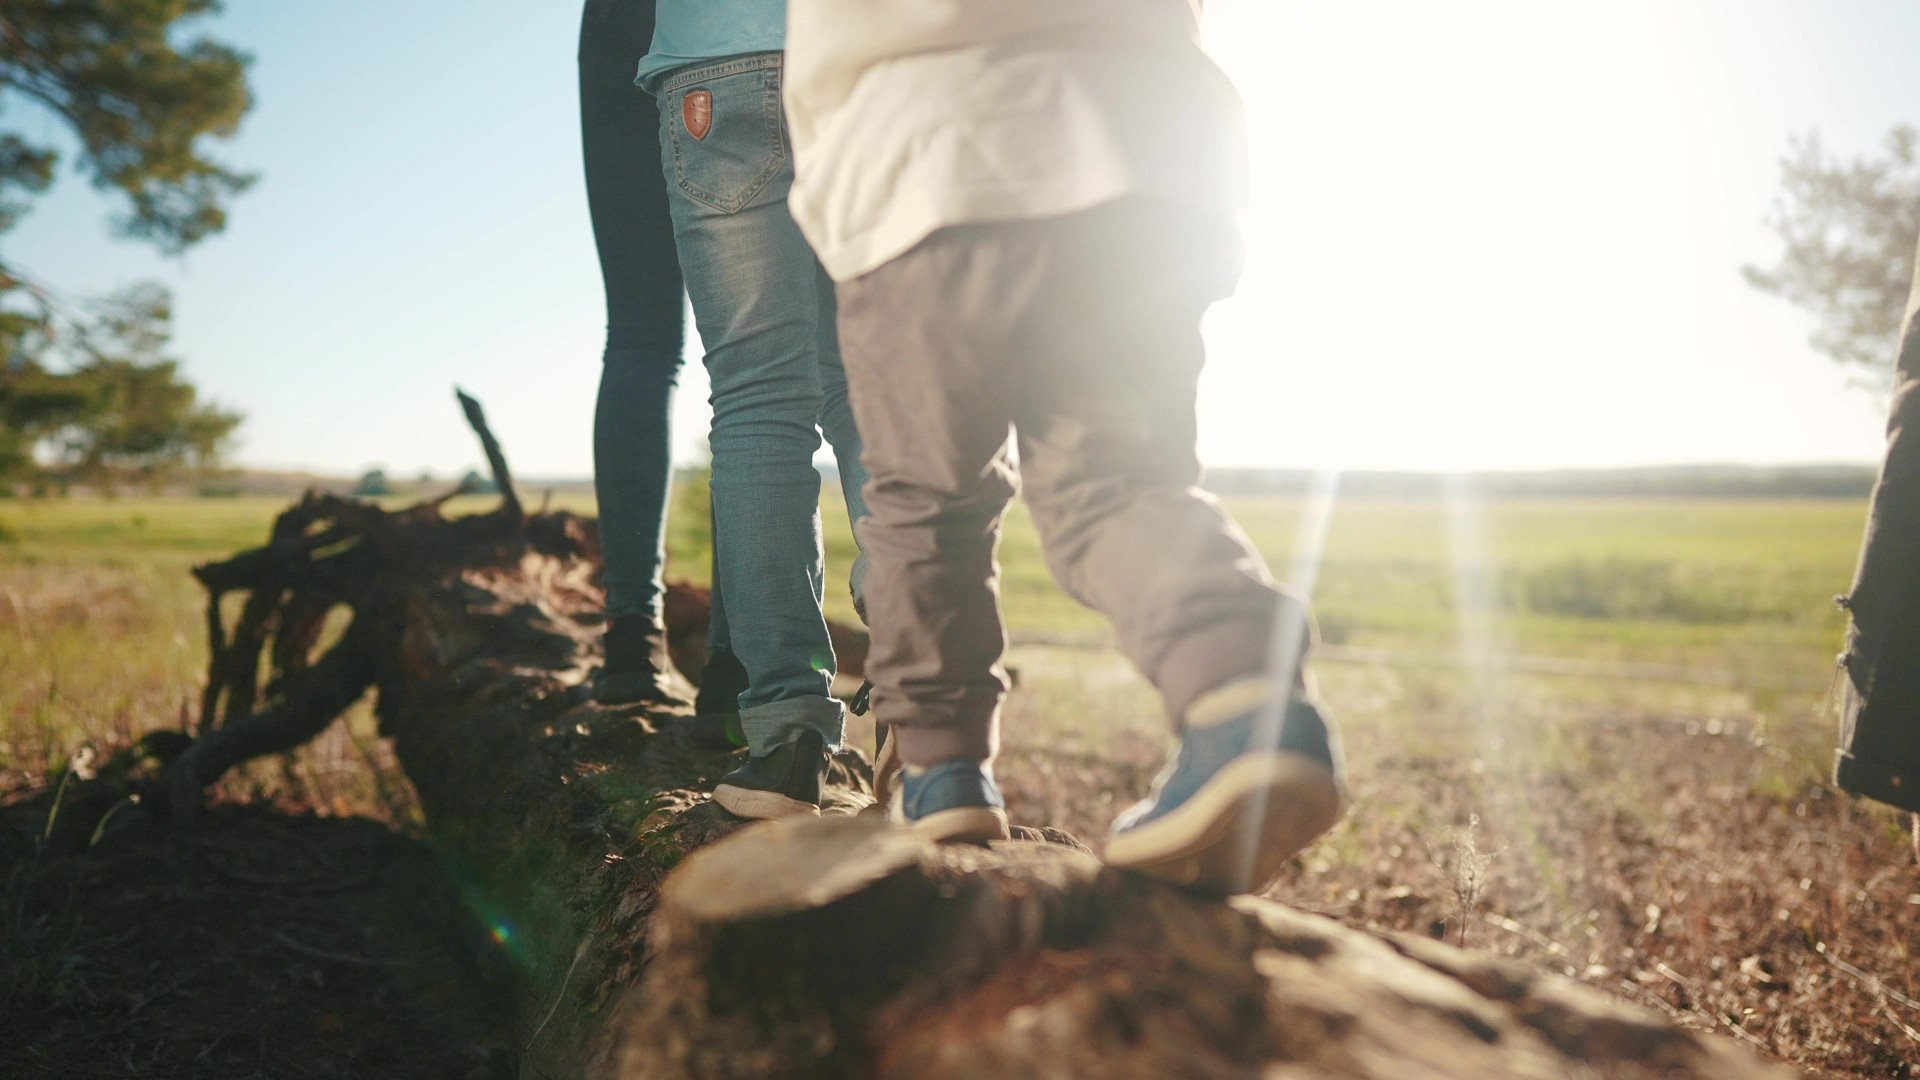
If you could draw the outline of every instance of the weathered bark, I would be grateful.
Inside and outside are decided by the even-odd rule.
[[[171,770],[182,799],[243,742],[254,747],[310,729],[371,685],[383,730],[420,795],[430,831],[529,987],[519,1019],[525,1077],[1382,1077],[1763,1077],[1771,1071],[1740,1049],[1567,982],[1421,940],[1367,934],[1266,901],[1205,899],[1106,868],[1067,836],[1029,829],[994,849],[932,847],[870,814],[869,776],[858,754],[841,755],[823,819],[745,827],[706,799],[730,759],[686,739],[680,714],[596,707],[582,684],[597,656],[598,550],[592,523],[566,514],[522,515],[511,502],[492,515],[445,521],[431,505],[391,514],[360,503],[310,498],[292,511],[270,547],[200,571],[210,588],[272,595],[260,646],[241,634],[240,648],[284,662],[264,707],[208,732]],[[305,662],[316,595],[352,608],[352,625],[317,664]],[[275,648],[274,634],[296,634],[298,647]]]

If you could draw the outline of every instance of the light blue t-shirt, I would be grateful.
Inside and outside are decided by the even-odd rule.
[[[652,93],[665,73],[680,67],[746,54],[783,50],[786,20],[786,0],[658,0],[654,37],[648,51],[640,63],[636,82]]]

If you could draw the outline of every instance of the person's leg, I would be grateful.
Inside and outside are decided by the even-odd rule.
[[[702,668],[695,698],[693,735],[697,741],[713,746],[744,747],[747,743],[740,719],[740,699],[747,689],[747,672],[732,648],[724,601],[721,591],[717,554],[712,547],[713,519],[709,503],[709,535],[711,583],[706,660]]]
[[[596,691],[604,702],[668,698],[661,607],[665,507],[670,479],[670,411],[683,351],[682,287],[657,139],[658,117],[653,98],[633,85],[633,73],[652,33],[653,3],[589,0],[583,13],[578,60],[583,153],[590,212],[606,295],[607,333],[594,424],[595,483],[599,506],[608,619],[607,662]]]
[[[1029,313],[1021,346],[1034,362],[1022,372],[1025,383],[1016,420],[1026,493],[1051,571],[1068,594],[1112,619],[1120,648],[1159,691],[1176,723],[1195,698],[1234,679],[1266,671],[1276,625],[1305,625],[1303,607],[1276,589],[1261,557],[1211,495],[1198,488],[1202,470],[1196,454],[1195,394],[1204,356],[1199,319],[1213,300],[1228,290],[1233,264],[1232,234],[1169,207],[1130,202],[1039,223],[1046,303]]]
[[[756,759],[809,736],[822,755],[840,742],[843,708],[828,693],[833,671],[831,644],[820,608],[824,577],[818,509],[819,479],[811,460],[819,445],[821,288],[813,253],[787,211],[785,197],[792,173],[782,128],[778,55],[731,59],[668,78],[662,89],[661,136],[681,263],[706,352],[715,418],[710,436],[717,578],[734,652],[748,671],[748,688],[741,698],[741,721]],[[715,797],[729,794],[725,781]]]
[[[822,407],[818,423],[835,457],[841,489],[857,546],[859,542],[859,524],[868,514],[863,492],[868,476],[862,460],[862,444],[851,405],[837,332],[836,289],[823,268],[816,268],[819,294],[822,299],[819,352]],[[847,582],[857,615],[866,622],[865,584],[870,562],[864,551],[857,551]]]
[[[1050,566],[1063,588],[1112,619],[1121,648],[1160,692],[1182,739],[1181,749],[1148,802],[1122,818],[1107,859],[1182,882],[1235,890],[1265,883],[1287,858],[1331,825],[1339,805],[1335,747],[1319,711],[1306,696],[1302,666],[1309,628],[1304,605],[1274,588],[1260,557],[1216,501],[1196,487],[1201,474],[1195,451],[1195,387],[1204,356],[1199,319],[1210,302],[1227,291],[1235,259],[1231,232],[1167,205],[1129,202],[1038,225],[1045,303],[1029,309],[1020,351],[1031,356],[1016,421],[1026,491]]]
[[[908,772],[896,811],[919,828],[942,839],[991,839],[1007,830],[987,765],[995,752],[997,714],[1006,686],[995,552],[1002,513],[1017,487],[1007,443],[1018,389],[1012,379],[1010,299],[1030,287],[1030,268],[1014,245],[981,245],[976,229],[947,229],[872,272],[840,286],[840,341],[869,476],[865,491],[869,513],[859,530],[870,564],[866,585],[872,644],[867,664],[875,715],[889,723],[895,750]]]
[[[835,456],[841,492],[846,505],[856,550],[849,574],[848,588],[856,614],[863,623],[870,622],[865,593],[871,560],[861,545],[861,523],[868,515],[864,492],[868,477],[862,458],[863,449],[852,407],[837,333],[837,290],[823,268],[818,271],[827,305],[822,325],[825,336],[821,351],[822,410],[819,425]],[[871,716],[875,725],[876,742],[873,758],[873,791],[883,805],[891,796],[901,766],[885,717],[871,709],[872,683],[862,663],[863,683],[851,699],[850,710],[856,713]],[[843,670],[846,658],[840,657]]]
[[[1845,670],[1841,741],[1835,764],[1835,782],[1845,789],[1920,814],[1920,786],[1910,782],[1920,771],[1920,638],[1920,613],[1912,599],[1920,589],[1920,538],[1913,526],[1920,521],[1920,276],[1916,274],[1900,335],[1883,463],[1872,494],[1865,534],[1853,584],[1844,601],[1850,622],[1840,666]]]

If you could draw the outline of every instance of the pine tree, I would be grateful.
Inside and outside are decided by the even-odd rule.
[[[1781,162],[1783,188],[1770,223],[1782,243],[1782,253],[1773,268],[1746,267],[1748,282],[1812,312],[1819,319],[1811,344],[1834,360],[1866,375],[1865,381],[1878,388],[1890,385],[1895,342],[1909,297],[1914,271],[1916,238],[1920,238],[1920,131],[1901,125],[1887,134],[1881,154],[1843,161],[1828,154],[1815,133],[1795,139]]]
[[[211,157],[210,144],[231,137],[253,101],[245,78],[249,57],[208,37],[185,35],[192,23],[219,11],[219,0],[7,0],[0,8],[0,239],[54,182],[61,148],[33,138],[55,120],[74,139],[76,170],[122,205],[113,229],[175,255],[225,227],[229,205],[254,179]],[[18,265],[0,247],[0,489],[33,466],[34,453],[54,443],[63,462],[105,476],[123,466],[150,477],[159,469],[216,454],[239,418],[201,404],[174,361],[161,356],[171,305],[160,287],[147,284],[103,301],[72,300]]]

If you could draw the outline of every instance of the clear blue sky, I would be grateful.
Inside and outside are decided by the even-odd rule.
[[[1902,0],[1640,0],[1611,4],[1210,2],[1209,40],[1248,98],[1257,184],[1245,285],[1211,320],[1212,363],[1202,390],[1203,454],[1215,464],[1377,467],[1534,467],[1689,461],[1869,460],[1879,448],[1879,407],[1806,347],[1806,317],[1745,288],[1737,267],[1771,252],[1762,223],[1787,133],[1818,125],[1834,148],[1867,150],[1895,121],[1920,121],[1920,5]],[[263,174],[224,234],[171,263],[106,233],[107,202],[70,177],[5,241],[10,256],[64,289],[93,292],[152,277],[177,290],[178,352],[206,391],[248,414],[238,457],[248,464],[347,472],[378,463],[402,473],[464,469],[478,457],[450,399],[456,381],[484,399],[520,473],[585,475],[602,311],[579,165],[574,59],[579,5],[565,0],[339,0],[326,4],[233,0],[209,29],[253,53],[257,107],[224,157]],[[679,444],[694,447],[707,422],[696,345],[679,410]]]

